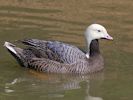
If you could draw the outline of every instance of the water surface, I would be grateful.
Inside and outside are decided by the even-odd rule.
[[[95,0],[5,0],[1,0],[0,3],[0,65],[0,100],[30,100],[28,99],[37,100],[96,100],[132,100],[133,96],[133,69],[132,71],[133,63],[133,30],[133,1],[131,0]],[[26,38],[33,38],[49,40],[56,40],[66,42],[77,46],[84,50],[85,50],[84,38],[83,34],[87,26],[92,23],[99,23],[103,25],[107,28],[109,34],[114,37],[114,41],[100,41],[101,51],[105,59],[105,68],[103,72],[97,73],[93,75],[71,75],[53,74],[49,74],[39,73],[31,70],[27,70],[19,66],[14,59],[6,50],[3,46],[4,41],[14,42],[14,40],[18,40]]]

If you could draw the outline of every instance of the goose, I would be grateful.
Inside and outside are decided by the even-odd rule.
[[[78,48],[78,47],[65,43],[57,41],[48,41],[36,39],[28,39],[20,40],[25,46],[26,44],[26,48],[20,48],[13,44],[9,42],[5,42],[4,45],[11,54],[17,61],[22,67],[24,67],[47,73],[72,73],[85,74],[98,72],[104,68],[104,60],[100,52],[99,47],[99,39],[113,40],[113,37],[110,36],[104,26],[103,26],[99,24],[93,24],[89,25],[84,33],[86,41],[87,51],[86,53],[85,53]]]

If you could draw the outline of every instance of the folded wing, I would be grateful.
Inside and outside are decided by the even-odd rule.
[[[23,40],[22,43],[23,43],[30,46],[29,48],[37,57],[42,58],[51,59],[49,60],[57,61],[61,63],[68,63],[68,64],[76,62],[81,59],[84,59],[85,57],[85,55],[81,50],[74,46],[64,43],[56,41],[47,41],[35,39],[26,39],[28,40]]]

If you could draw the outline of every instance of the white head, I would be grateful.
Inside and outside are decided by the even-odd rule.
[[[88,26],[85,32],[86,42],[87,40],[88,51],[89,53],[89,47],[92,40],[98,39],[102,39],[113,40],[113,38],[108,34],[106,29],[104,29],[106,28],[99,24],[90,24],[92,25]]]
[[[106,29],[104,29],[106,28],[99,24],[93,24],[89,26],[88,27],[86,30],[85,35],[87,39],[89,39],[90,42],[95,39],[102,39],[113,40],[113,38],[108,34]]]

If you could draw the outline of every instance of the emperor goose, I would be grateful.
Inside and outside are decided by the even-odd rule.
[[[102,25],[98,24],[93,24],[89,26],[88,26],[84,34],[85,34],[86,43],[87,49],[87,53],[85,53],[75,46],[61,42],[55,41],[49,41],[34,39],[30,39],[22,40],[21,42],[26,45],[28,45],[28,47],[23,49],[20,48],[15,46],[15,45],[8,42],[5,42],[4,46],[5,46],[10,53],[15,57],[19,64],[26,68],[35,69],[35,70],[50,73],[73,73],[84,74],[97,72],[103,69],[104,65],[104,62],[99,49],[99,44],[98,39],[102,39],[113,40],[113,39],[107,32],[107,31]]]

